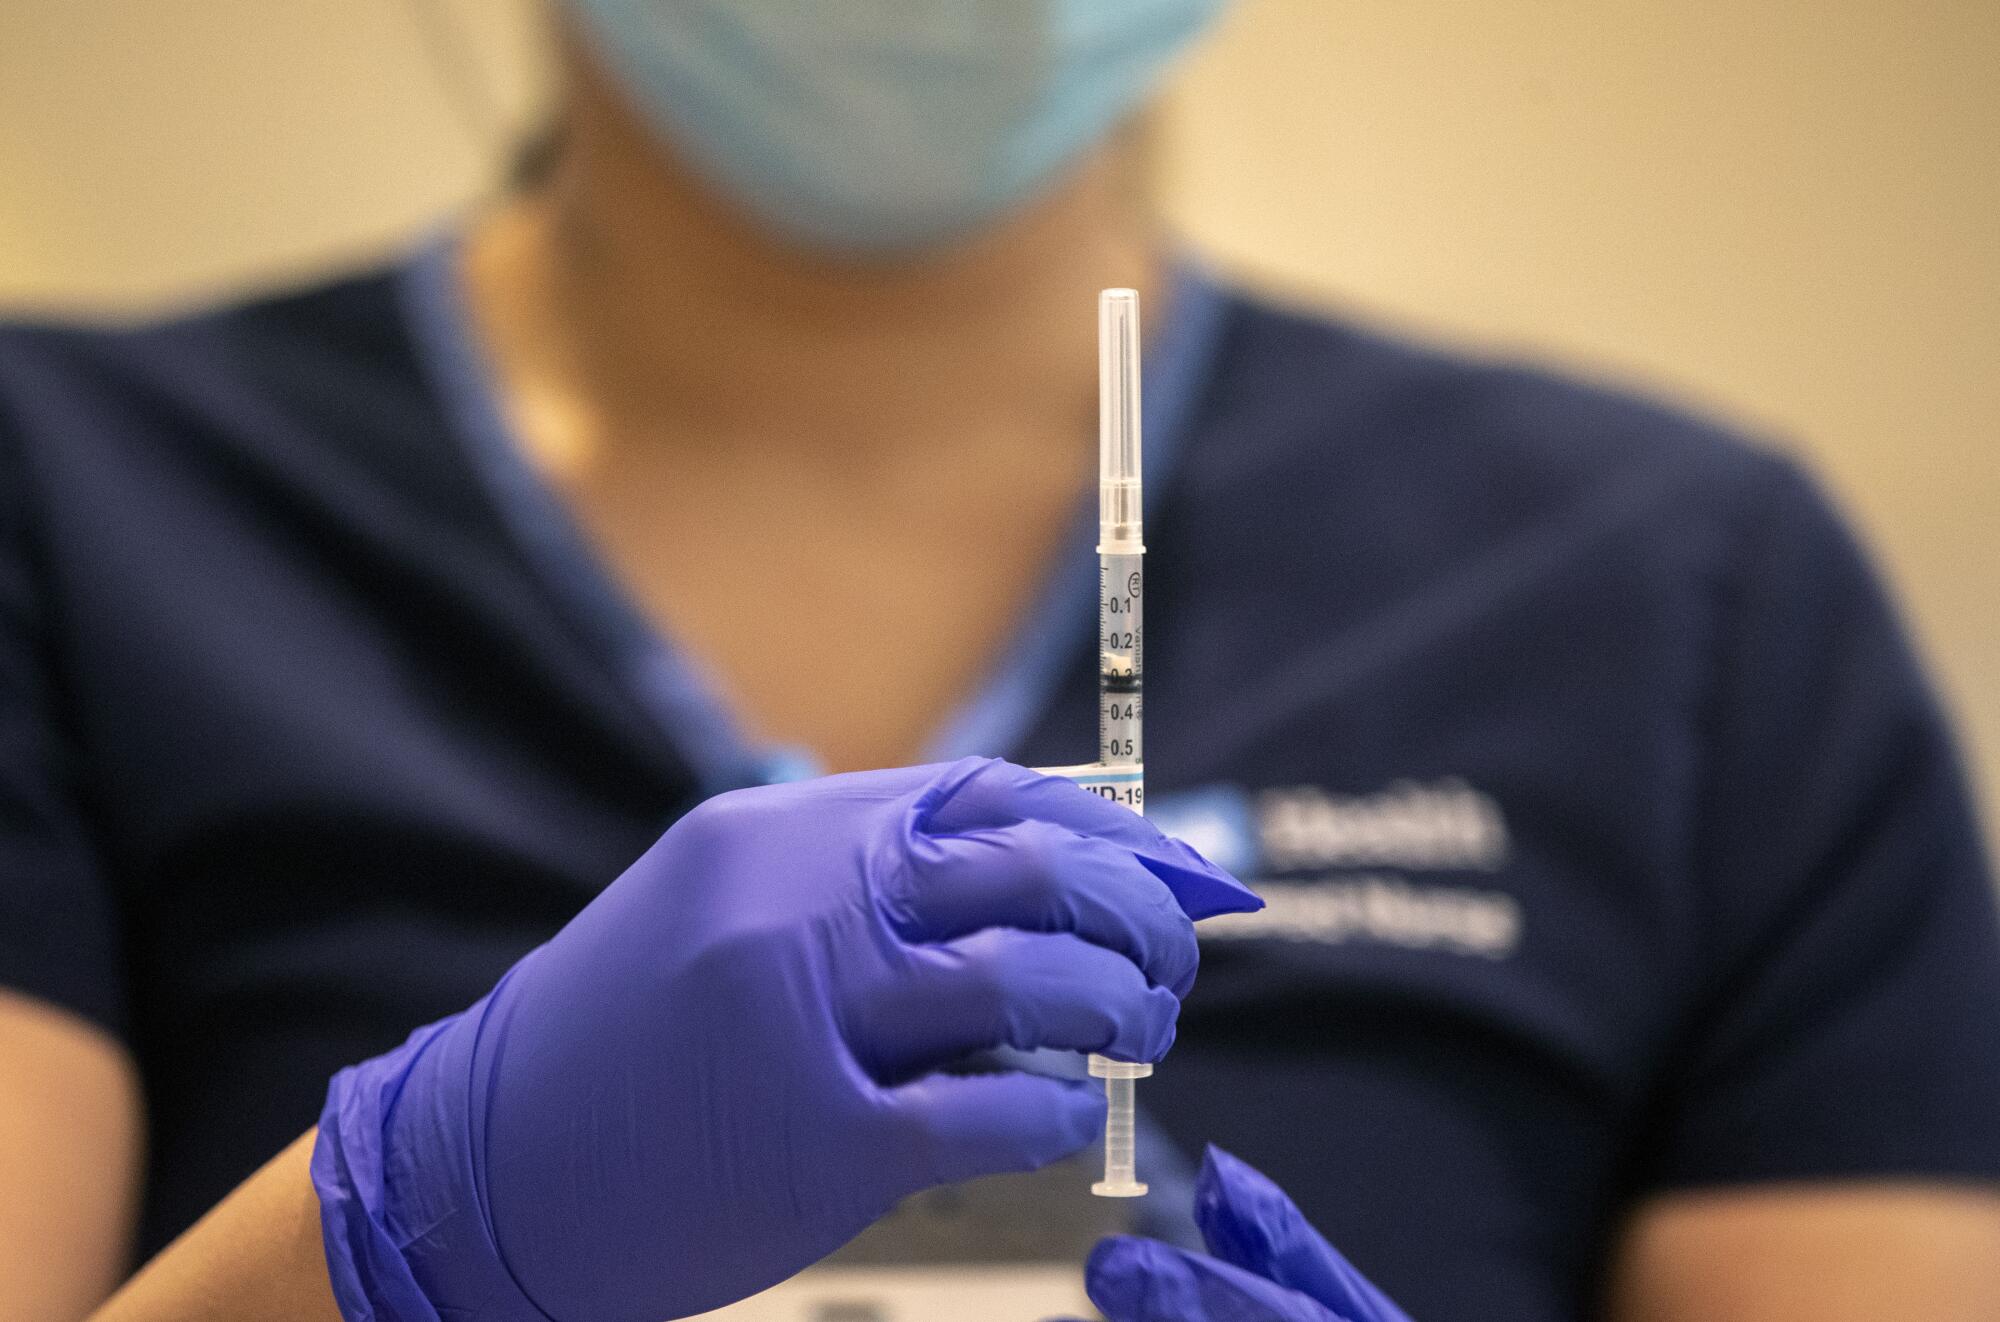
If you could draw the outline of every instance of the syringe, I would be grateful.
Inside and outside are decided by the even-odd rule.
[[[1127,288],[1102,291],[1099,306],[1100,389],[1099,568],[1099,757],[1094,763],[1040,769],[1136,811],[1143,811],[1143,575],[1139,310],[1137,292]],[[1134,1080],[1153,1074],[1153,1065],[1089,1055],[1089,1074],[1106,1080],[1105,1177],[1091,1186],[1095,1195],[1132,1198],[1147,1193],[1147,1185],[1136,1180]]]
[[[1099,558],[1099,785],[1092,788],[1143,812],[1143,576],[1139,298],[1131,288],[1103,290],[1099,304],[1100,397]],[[1143,1196],[1148,1186],[1135,1179],[1134,1080],[1152,1074],[1150,1064],[1116,1061],[1093,1053],[1088,1062],[1091,1075],[1106,1079],[1105,1178],[1093,1185],[1093,1194],[1112,1197]]]

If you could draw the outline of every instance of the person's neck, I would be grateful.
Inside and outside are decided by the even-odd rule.
[[[665,153],[609,92],[579,87],[561,156],[542,185],[503,204],[473,230],[464,255],[474,312],[516,406],[534,419],[541,460],[570,477],[597,467],[620,445],[880,450],[934,443],[967,427],[1072,446],[1095,387],[1093,295],[1105,286],[1160,287],[1155,238],[1130,185],[1132,147],[1107,144],[1047,197],[969,241],[904,260],[844,261],[784,244],[750,224]]]

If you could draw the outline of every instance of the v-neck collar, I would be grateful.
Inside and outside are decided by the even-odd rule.
[[[602,652],[643,710],[696,773],[704,794],[817,774],[820,766],[808,750],[754,740],[711,678],[638,607],[526,450],[506,414],[491,361],[477,339],[459,272],[460,235],[452,230],[425,244],[399,272],[399,293],[415,349],[428,379],[442,400],[453,437],[528,566],[578,629]],[[942,761],[970,754],[1005,755],[1024,738],[1060,683],[1065,665],[1092,634],[1095,603],[1095,497],[1083,502],[1058,563],[971,695],[926,740],[924,761]],[[1191,261],[1182,258],[1171,269],[1170,317],[1146,354],[1142,416],[1148,515],[1156,517],[1220,342],[1223,298],[1215,283]],[[1091,732],[1079,731],[1079,747],[1090,747]]]

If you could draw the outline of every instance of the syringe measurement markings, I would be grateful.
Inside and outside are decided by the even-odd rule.
[[[1143,664],[1142,561],[1139,554],[1106,551],[1100,559],[1100,761],[1111,765],[1143,762],[1142,726]]]

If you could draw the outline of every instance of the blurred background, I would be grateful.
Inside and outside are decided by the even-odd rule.
[[[1990,0],[1751,0],[1655,6],[1546,0],[1241,0],[1180,80],[1159,138],[1162,199],[1171,221],[1222,268],[1281,295],[1485,348],[1527,352],[1679,396],[1805,453],[1854,515],[1898,588],[1979,764],[1990,836],[2000,840],[2000,272],[2000,5]],[[536,121],[547,90],[535,0],[14,0],[0,6],[0,314],[139,315],[379,258],[494,187],[517,135]]]

